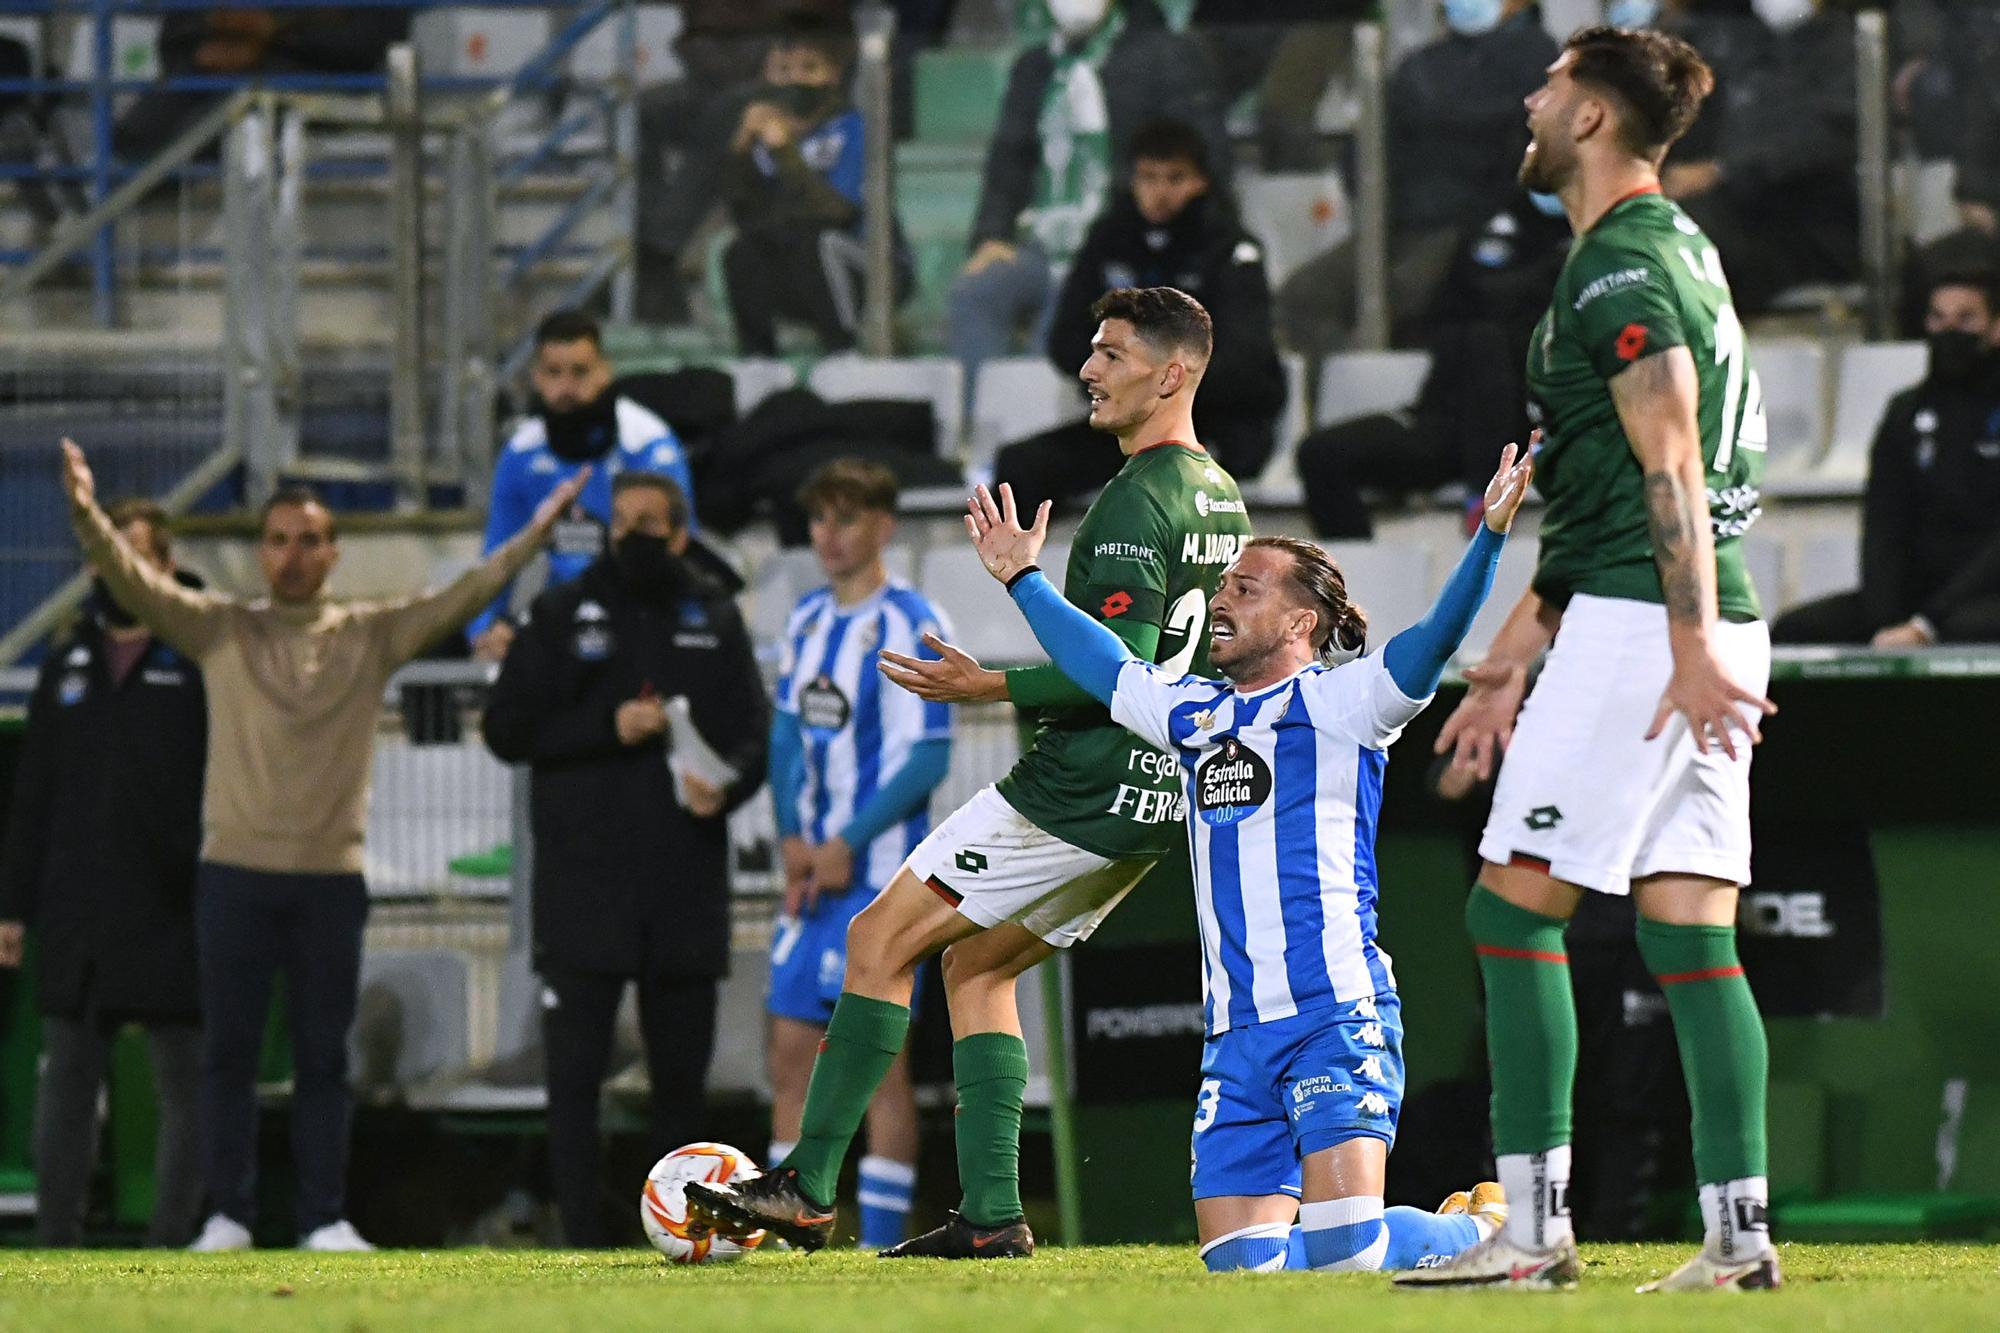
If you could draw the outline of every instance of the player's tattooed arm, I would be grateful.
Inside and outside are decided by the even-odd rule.
[[[1704,620],[1703,585],[1693,561],[1696,529],[1706,517],[1695,512],[1690,498],[1679,476],[1665,471],[1648,473],[1645,478],[1649,532],[1661,578],[1665,605],[1671,619],[1682,623],[1700,625]]]

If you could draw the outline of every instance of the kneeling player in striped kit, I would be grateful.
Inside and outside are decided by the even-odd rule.
[[[1424,707],[1491,585],[1494,567],[1533,466],[1510,445],[1486,494],[1486,520],[1430,612],[1377,654],[1332,664],[1359,651],[1367,627],[1338,570],[1316,545],[1285,538],[1252,539],[1211,600],[1211,660],[1227,679],[1176,678],[1134,657],[1119,640],[1060,596],[1033,564],[1046,534],[1047,505],[1024,532],[1005,486],[998,508],[982,487],[967,520],[987,570],[1004,583],[1056,665],[1130,730],[1177,757],[1183,776],[1203,950],[1208,1031],[1193,1136],[1193,1189],[1204,1263],[1212,1270],[1301,1268],[1362,1272],[1442,1263],[1490,1235],[1506,1218],[1498,1186],[1452,1197],[1438,1213],[1383,1206],[1383,1180],[1403,1092],[1400,1009],[1387,954],[1376,946],[1373,847],[1387,747]]]

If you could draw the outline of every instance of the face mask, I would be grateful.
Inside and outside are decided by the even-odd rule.
[[[1782,33],[1798,27],[1812,17],[1815,11],[1814,0],[1752,0],[1752,8],[1759,18],[1775,31]]]
[[[1612,26],[1631,29],[1642,29],[1651,27],[1657,19],[1660,11],[1660,0],[1609,0],[1604,9],[1604,20]]]
[[[1103,22],[1109,12],[1110,0],[1047,0],[1049,15],[1059,33],[1065,38],[1073,41],[1094,32]]]
[[[128,628],[137,624],[137,620],[118,603],[102,579],[93,576],[91,591],[86,603],[87,610],[104,624],[113,628]]]
[[[637,532],[628,532],[617,540],[613,547],[613,557],[620,571],[634,590],[646,595],[665,597],[677,591],[682,581],[682,561],[670,549],[668,539]]]
[[[1502,15],[1502,0],[1444,0],[1443,6],[1446,23],[1454,33],[1467,36],[1477,36],[1491,31],[1499,25]]]
[[[544,422],[550,448],[557,456],[571,462],[590,461],[601,458],[618,445],[615,396],[606,391],[592,402],[567,412],[558,412],[544,406],[540,414]]]
[[[1542,215],[1553,218],[1564,216],[1565,211],[1560,198],[1557,194],[1529,191],[1528,196],[1532,204]]]
[[[1974,378],[1983,367],[1989,353],[1983,336],[1972,332],[1954,330],[1928,334],[1927,341],[1929,352],[1929,379],[1946,384],[1963,384]]]
[[[803,120],[816,120],[832,109],[840,95],[838,88],[807,85],[781,85],[774,89],[770,100],[792,117]]]

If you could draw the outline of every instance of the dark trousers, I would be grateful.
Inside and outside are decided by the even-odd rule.
[[[567,1245],[578,1248],[602,1247],[614,1241],[602,1218],[600,1183],[602,1155],[599,1121],[601,1087],[607,1075],[617,1012],[628,980],[637,983],[639,1014],[651,1086],[651,1155],[656,1157],[701,1136],[705,1118],[705,1085],[714,1039],[718,983],[715,978],[637,977],[569,970],[545,965],[540,972],[546,988],[543,1013],[548,1093],[548,1145],[552,1187]]]
[[[1827,596],[1792,608],[1777,618],[1770,633],[1774,643],[1864,644],[1887,625],[1871,624],[1859,591]],[[1968,598],[1943,617],[1936,626],[1941,641],[1949,643],[2000,643],[2000,596]]]
[[[204,1025],[201,1071],[202,1161],[210,1208],[248,1227],[254,1222],[257,1130],[256,1084],[274,979],[284,973],[294,1069],[290,1135],[298,1179],[297,1224],[300,1236],[344,1217],[351,1103],[347,1080],[348,1038],[356,1012],[363,929],[368,909],[366,886],[360,874],[285,874],[203,862],[197,885],[197,932]]]
[[[802,321],[813,329],[827,353],[852,349],[861,301],[865,259],[859,242],[853,237],[831,230],[760,230],[742,231],[725,251],[723,260],[730,306],[740,349],[745,355],[776,356],[776,320],[782,316]]]
[[[35,1156],[37,1195],[36,1238],[40,1246],[66,1248],[81,1246],[89,1188],[96,1165],[99,1141],[99,1101],[119,1023],[88,1017],[46,1016],[43,1021],[44,1060],[35,1107]],[[196,1116],[200,1031],[193,1023],[147,1023],[145,1027],[159,1110],[154,1166],[155,1198],[146,1244],[157,1247],[181,1247],[190,1241],[201,1201],[201,1179],[198,1164]]]

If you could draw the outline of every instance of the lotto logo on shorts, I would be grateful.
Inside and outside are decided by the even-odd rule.
[[[1528,812],[1523,821],[1527,828],[1537,831],[1551,830],[1558,826],[1563,819],[1563,815],[1559,808],[1552,805],[1537,806]]]
[[[975,850],[964,850],[955,855],[955,864],[958,869],[970,874],[977,874],[988,868],[989,862],[983,853]]]

